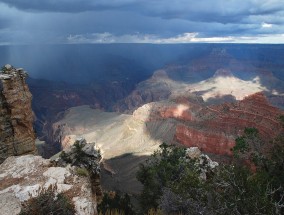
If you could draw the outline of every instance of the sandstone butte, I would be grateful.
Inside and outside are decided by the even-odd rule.
[[[147,121],[149,122],[158,121],[165,121],[169,119],[175,120],[176,124],[175,133],[172,141],[181,144],[187,147],[198,147],[204,152],[220,155],[232,156],[231,148],[235,145],[236,137],[243,134],[244,129],[247,127],[254,127],[258,129],[261,136],[267,142],[281,133],[284,132],[281,122],[279,120],[279,116],[284,115],[283,111],[271,105],[263,93],[260,92],[255,94],[251,95],[240,101],[231,103],[224,103],[220,105],[214,105],[206,106],[201,103],[192,102],[185,98],[176,98],[175,101],[163,106],[157,106],[152,109]]]
[[[22,68],[16,69],[10,65],[5,65],[0,72],[0,164],[9,156],[29,154],[35,152],[35,133],[33,127],[33,114],[32,110],[31,105],[32,96],[27,85],[25,81],[27,74]]]

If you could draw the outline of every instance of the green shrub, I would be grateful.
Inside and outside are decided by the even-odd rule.
[[[143,189],[140,197],[140,201],[143,214],[148,212],[152,207],[152,211],[161,209],[163,214],[195,214],[212,215],[263,214],[270,215],[279,214],[284,214],[284,137],[280,136],[271,142],[272,148],[266,154],[262,154],[261,151],[257,151],[259,160],[253,164],[257,165],[254,172],[247,165],[239,165],[237,160],[233,160],[231,164],[224,164],[217,167],[210,177],[205,180],[200,179],[198,172],[189,160],[185,162],[184,155],[184,149],[171,146],[161,145],[160,150],[154,153],[146,163],[141,165],[137,175],[138,180],[143,184]],[[247,128],[242,137],[248,145],[248,151],[244,149],[243,144],[239,145],[237,149],[240,156],[247,153],[249,156],[254,155],[260,141],[257,130],[253,128]]]
[[[78,168],[80,167],[76,168],[76,173],[77,175],[87,177],[89,174],[87,169],[85,168]]]
[[[32,198],[23,204],[23,206],[20,215],[49,215],[53,214],[60,215],[74,215],[75,211],[74,206],[71,200],[66,196],[64,194],[60,194],[56,195],[52,190],[53,189],[49,189],[47,190],[42,192],[39,196]]]
[[[99,215],[125,215],[125,213],[117,209],[108,209],[105,213],[99,212]]]
[[[126,215],[132,215],[136,214],[130,201],[130,198],[128,194],[121,195],[117,193],[113,192],[108,192],[110,193],[104,193],[103,198],[101,202],[98,206],[98,210],[99,214],[104,214],[104,215],[108,214],[113,215],[117,214],[117,215],[121,214]]]
[[[145,164],[141,164],[137,173],[137,178],[144,186],[141,194],[139,199],[143,214],[152,209],[157,209],[159,205],[161,198],[163,194],[163,189],[166,187],[175,187],[175,189],[183,189],[183,187],[179,187],[177,183],[187,183],[187,180],[186,178],[190,178],[194,181],[188,181],[190,183],[198,186],[199,181],[198,177],[199,175],[194,167],[193,163],[187,162],[184,158],[186,153],[184,148],[175,147],[163,143],[158,151],[157,151],[149,158]]]
[[[62,151],[59,156],[60,156],[61,159],[67,163],[71,163],[72,161],[68,156],[65,151]]]
[[[282,116],[279,116],[279,120],[284,128],[284,115],[280,115]]]
[[[265,144],[261,139],[259,135],[259,131],[255,128],[251,127],[248,127],[244,129],[244,134],[241,136],[236,138],[235,142],[235,146],[232,149],[233,154],[235,158],[240,159],[245,159],[250,160],[257,159],[258,155],[264,150],[265,146]]]
[[[1,71],[5,72],[9,70],[4,66],[2,66],[1,69]]]

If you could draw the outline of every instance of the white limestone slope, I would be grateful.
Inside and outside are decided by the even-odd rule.
[[[200,93],[205,102],[211,98],[216,98],[228,95],[234,96],[236,100],[241,100],[245,98],[246,96],[257,93],[258,92],[264,91],[268,91],[268,89],[262,85],[257,77],[255,79],[246,81],[238,78],[232,75],[227,75],[229,76],[215,76],[209,79],[190,85],[190,91],[193,92]]]
[[[125,103],[131,110],[136,108],[145,103],[166,99],[169,97],[176,98],[174,97],[185,96],[191,93],[195,93],[201,96],[205,102],[212,100],[216,100],[223,102],[223,97],[230,97],[235,100],[243,100],[246,96],[260,92],[265,92],[272,95],[284,96],[284,82],[278,79],[270,72],[264,72],[254,73],[251,78],[244,80],[235,76],[229,69],[218,69],[213,77],[201,81],[193,77],[191,83],[181,78],[172,79],[174,78],[170,77],[175,75],[175,70],[159,70],[154,73],[152,77],[138,84],[135,90],[125,99]],[[196,75],[196,73],[187,72],[190,77],[191,74]],[[135,103],[134,107],[131,106]]]
[[[104,112],[96,109],[92,109],[88,106],[77,106],[79,107],[70,108],[66,113],[63,119],[55,123],[53,127],[61,130],[61,132],[53,132],[56,133],[61,133],[63,147],[66,147],[74,142],[75,138],[81,137],[85,138],[88,142],[95,142],[101,151],[103,158],[108,159],[120,156],[126,153],[130,153],[137,156],[149,155],[158,147],[161,142],[152,138],[145,126],[145,120],[147,119],[146,112],[143,113],[144,118],[136,115],[132,116],[132,115]]]

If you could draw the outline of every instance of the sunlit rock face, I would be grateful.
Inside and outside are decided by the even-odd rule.
[[[263,92],[274,105],[284,108],[283,102],[284,94],[284,82],[274,76],[273,63],[260,66],[258,64],[248,61],[238,60],[229,54],[226,49],[222,49],[215,48],[209,54],[188,62],[187,64],[181,64],[169,65],[159,70],[155,71],[152,77],[138,84],[131,94],[124,99],[118,102],[112,109],[122,112],[130,113],[139,107],[150,102],[154,102],[164,100],[173,97],[186,95],[189,93],[194,93],[200,96],[208,104],[219,104],[225,102],[239,101],[252,94],[259,92]]]
[[[0,161],[1,164],[8,156],[15,155],[20,155],[35,152],[35,135],[33,127],[33,114],[32,110],[31,105],[32,96],[27,85],[25,81],[27,74],[23,69],[16,69],[9,65],[5,65],[0,72],[1,89],[0,94]]]
[[[65,193],[74,203],[76,214],[81,215],[92,215],[97,214],[96,206],[97,204],[96,197],[92,192],[92,185],[89,177],[77,175],[75,167],[68,166],[64,167],[53,166],[53,163],[48,159],[43,159],[41,156],[27,155],[15,157],[13,156],[6,159],[0,166],[0,198],[1,214],[6,215],[14,214],[16,215],[20,213],[21,209],[21,203],[28,200],[33,197],[37,197],[41,193],[48,189],[52,189],[56,193]]]
[[[137,85],[136,89],[127,97],[123,100],[117,103],[114,107],[115,110],[128,113],[133,111],[144,104],[157,101],[165,100],[173,97],[186,96],[191,93],[193,93],[199,96],[208,104],[213,104],[225,102],[239,101],[252,94],[259,92],[265,92],[274,103],[281,103],[281,97],[284,98],[284,84],[282,81],[278,80],[272,76],[270,80],[266,79],[266,73],[261,73],[253,78],[248,80],[241,79],[234,75],[230,69],[218,69],[210,78],[199,81],[199,77],[195,77],[199,72],[194,72],[189,68],[183,68],[184,73],[188,73],[188,76],[192,76],[192,80],[190,81],[179,79],[175,77],[170,77],[171,73],[175,74],[180,68],[176,67],[170,67],[163,70],[157,70],[151,78]],[[263,83],[264,77],[268,83]],[[271,87],[277,85],[276,88]]]

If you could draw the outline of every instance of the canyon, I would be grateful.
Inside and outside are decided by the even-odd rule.
[[[284,132],[282,125],[279,119],[284,113],[283,111],[271,105],[263,93],[256,93],[236,102],[228,102],[216,105],[207,105],[200,96],[190,94],[186,97],[182,96],[158,102],[152,102],[144,105],[136,110],[131,114],[110,113],[90,108],[89,106],[80,106],[69,109],[61,120],[53,124],[54,132],[54,138],[61,142],[63,148],[67,148],[73,143],[76,138],[81,137],[85,138],[91,142],[95,142],[102,152],[103,160],[102,165],[106,172],[103,172],[103,178],[102,182],[108,189],[115,188],[130,193],[139,190],[139,185],[135,179],[135,173],[138,167],[138,163],[145,161],[147,157],[156,150],[161,143],[175,144],[187,147],[197,147],[203,152],[208,154],[218,160],[227,160],[232,157],[232,153],[231,149],[234,147],[236,138],[241,135],[246,127],[254,127],[258,129],[261,137],[267,145],[275,137]]]
[[[45,142],[42,156],[49,157],[71,146],[76,138],[82,137],[91,142],[95,142],[102,152],[102,184],[104,189],[121,191],[135,194],[139,193],[141,186],[135,179],[135,174],[140,163],[145,161],[149,155],[155,151],[161,143],[175,144],[185,147],[192,147],[196,146],[216,160],[229,162],[232,156],[232,148],[237,137],[243,134],[243,130],[247,127],[256,127],[267,144],[274,137],[284,131],[278,119],[283,114],[284,100],[284,80],[275,70],[280,71],[281,69],[278,63],[273,64],[271,59],[267,62],[256,59],[251,60],[235,57],[233,52],[225,48],[214,48],[205,54],[193,59],[167,65],[153,72],[152,76],[138,83],[133,87],[127,88],[121,81],[110,82],[106,85],[88,84],[80,85],[48,81],[29,80],[30,89],[34,96],[33,107],[37,116],[36,127],[39,138]]]
[[[110,72],[101,83],[95,80],[82,84],[29,78],[23,69],[17,69],[9,65],[4,66],[1,73],[0,116],[1,123],[0,138],[0,163],[4,162],[0,170],[0,180],[6,184],[0,192],[6,195],[12,190],[19,200],[13,200],[18,210],[19,202],[24,201],[20,195],[26,195],[26,187],[30,188],[26,181],[21,179],[27,175],[15,178],[11,172],[15,166],[31,173],[33,183],[37,188],[33,194],[38,195],[38,188],[43,187],[51,180],[60,186],[67,187],[77,190],[85,190],[93,186],[92,180],[84,179],[81,187],[77,185],[76,167],[56,166],[62,150],[68,152],[79,139],[93,144],[91,148],[102,157],[97,161],[95,169],[100,171],[100,177],[93,180],[102,186],[103,190],[124,192],[135,196],[139,194],[143,186],[136,180],[136,173],[140,164],[146,162],[150,155],[157,150],[162,143],[172,144],[187,148],[196,147],[203,153],[218,162],[230,162],[232,158],[232,149],[238,136],[242,135],[245,128],[250,127],[257,128],[263,142],[262,148],[270,147],[271,140],[284,132],[284,128],[279,120],[284,114],[284,79],[279,73],[281,65],[273,61],[246,60],[235,56],[227,48],[212,48],[192,59],[185,59],[164,66],[143,78],[129,75],[130,71],[124,73],[110,66]],[[83,197],[86,201],[77,207],[81,214],[95,212],[97,200],[90,192]],[[60,175],[46,175],[51,169],[55,172],[62,170],[70,183],[63,183]],[[32,169],[18,164],[22,161],[28,163]],[[18,181],[18,187],[13,186],[7,181]],[[48,160],[32,155],[38,153]],[[77,199],[81,194],[71,197]],[[3,198],[0,203],[6,204]],[[42,142],[36,141],[36,136]],[[34,162],[40,166],[34,167]],[[37,182],[36,177],[42,179]],[[98,196],[102,194],[100,189]]]

